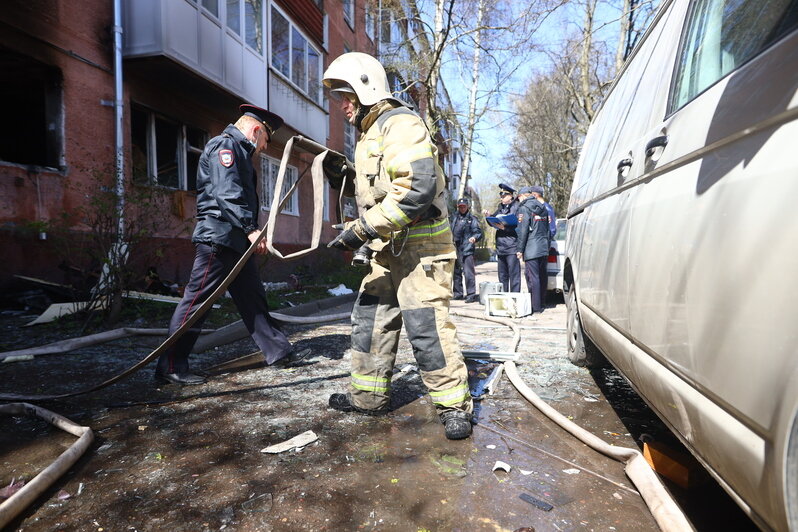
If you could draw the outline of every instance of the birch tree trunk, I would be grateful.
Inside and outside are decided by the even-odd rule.
[[[473,81],[470,93],[469,102],[468,122],[466,131],[466,135],[463,158],[463,163],[460,187],[458,191],[458,198],[463,197],[468,186],[470,161],[476,120],[477,91],[479,82],[481,47],[482,24],[485,8],[485,0],[479,0],[478,12],[476,25],[477,29],[474,39],[474,48],[472,66],[472,79]]]

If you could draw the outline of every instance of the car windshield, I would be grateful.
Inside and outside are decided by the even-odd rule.
[[[567,228],[567,219],[558,219],[556,224],[557,230],[555,235],[554,240],[565,240],[566,236]]]

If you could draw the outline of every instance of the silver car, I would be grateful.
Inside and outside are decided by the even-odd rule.
[[[586,136],[569,202],[567,249],[563,271],[568,312],[569,357],[576,363],[592,365],[608,358],[754,521],[764,529],[798,529],[798,311],[798,216],[792,215],[798,187],[798,105],[798,4],[793,0],[665,0],[655,21],[617,78]]]

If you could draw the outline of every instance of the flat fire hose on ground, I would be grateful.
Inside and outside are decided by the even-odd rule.
[[[0,529],[2,529],[76,462],[85,452],[94,439],[93,433],[89,427],[79,426],[70,420],[48,410],[26,403],[12,403],[5,405],[0,405],[0,415],[25,415],[38,417],[63,430],[77,436],[78,440],[68,448],[53,462],[38,474],[29,482],[6,500],[0,504]]]
[[[643,456],[639,450],[611,445],[574,423],[551,407],[524,383],[513,361],[505,361],[504,371],[519,393],[550,419],[584,443],[599,452],[625,464],[625,472],[632,481],[651,512],[660,529],[666,532],[681,532],[694,530],[688,520]],[[520,340],[520,330],[512,320],[464,311],[450,311],[452,315],[501,323],[511,328],[514,332],[512,351],[517,351]]]
[[[311,168],[314,202],[314,216],[311,243],[307,249],[284,256],[273,247],[271,240],[273,236],[276,217],[304,176],[304,171],[281,199],[276,193],[271,206],[269,218],[256,241],[250,245],[228,275],[211,294],[174,333],[147,356],[129,368],[101,383],[86,389],[67,393],[47,395],[1,394],[0,401],[41,401],[68,398],[93,392],[111,385],[136,372],[163,354],[210,309],[214,302],[224,293],[252,255],[262,239],[268,237],[267,248],[283,261],[297,258],[316,249],[319,243],[322,223],[322,196],[324,192],[323,181],[324,177],[322,166],[325,158],[330,153],[344,161],[351,167],[351,163],[346,157],[302,136],[294,136],[285,146],[275,189],[279,191],[284,179],[284,174],[293,149],[300,148],[315,155]]]

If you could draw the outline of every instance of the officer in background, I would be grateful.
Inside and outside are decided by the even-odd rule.
[[[518,212],[519,223],[518,227],[517,258],[525,262],[525,274],[527,287],[531,297],[533,312],[543,312],[548,281],[547,270],[547,265],[550,241],[549,213],[543,201],[543,189],[539,186],[524,186],[519,192],[520,206]]]
[[[465,277],[465,287],[466,291],[465,302],[471,303],[479,300],[476,293],[475,272],[475,243],[482,239],[483,234],[479,221],[470,211],[470,198],[464,197],[457,201],[457,212],[453,213],[450,222],[457,254],[457,260],[455,265],[453,291],[454,299],[458,300],[463,299],[463,285],[462,278]]]
[[[516,255],[517,240],[516,227],[505,224],[496,230],[496,249],[498,264],[498,277],[503,286],[504,292],[520,292],[520,264]],[[500,202],[494,213],[489,214],[487,210],[483,212],[485,216],[494,216],[511,214],[517,215],[519,204],[518,200],[514,198],[515,189],[503,183],[499,187]]]
[[[365,53],[349,52],[335,59],[324,73],[323,84],[342,96],[341,106],[347,118],[361,133],[355,149],[355,193],[361,217],[346,224],[341,234],[327,246],[343,250],[356,250],[367,241],[374,252],[369,271],[362,282],[352,314],[351,381],[348,394],[332,394],[330,408],[381,416],[389,410],[391,381],[401,328],[404,323],[420,372],[449,439],[463,439],[471,434],[472,401],[467,380],[467,370],[456,336],[456,329],[449,316],[453,269],[456,257],[444,198],[445,180],[437,161],[437,150],[424,123],[419,116],[391,94],[385,70],[375,58]]]
[[[264,109],[247,104],[239,106],[242,115],[234,125],[228,125],[222,134],[211,139],[206,145],[198,163],[197,180],[197,222],[192,239],[195,245],[195,257],[192,271],[183,296],[170,321],[169,335],[178,329],[198,306],[218,287],[247,249],[261,235],[258,223],[259,203],[256,189],[257,177],[254,165],[265,150],[274,133],[283,123],[282,118]],[[265,291],[257,271],[255,257],[251,257],[228,289],[248,331],[264,355],[266,363],[286,366],[310,354],[309,349],[297,353],[269,314]],[[202,384],[206,378],[189,371],[188,356],[200,332],[206,313],[159,359],[155,373],[156,382],[184,385]],[[267,253],[266,241],[261,239],[255,253]]]

